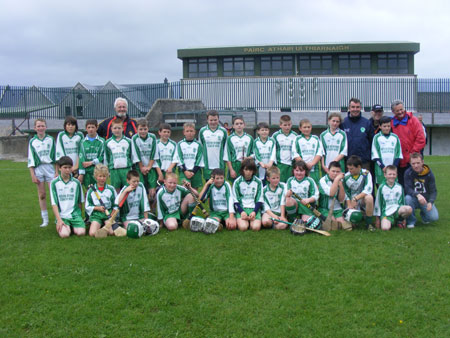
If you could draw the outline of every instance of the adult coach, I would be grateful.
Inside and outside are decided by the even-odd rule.
[[[425,146],[425,137],[422,124],[420,122],[411,112],[405,112],[403,101],[399,100],[394,100],[391,105],[391,109],[394,116],[391,122],[391,126],[392,132],[396,134],[399,137],[402,150],[403,159],[399,163],[398,179],[400,184],[404,186],[404,176],[405,172],[410,166],[410,155],[415,152],[420,153]]]
[[[380,120],[383,116],[384,110],[383,111],[383,106],[379,104],[376,104],[372,106],[371,114],[371,118],[369,120],[371,123],[374,130],[374,135],[376,135],[380,130]]]
[[[374,135],[374,130],[370,121],[362,116],[361,109],[361,103],[359,99],[355,98],[350,98],[347,116],[341,125],[341,129],[347,134],[348,148],[348,157],[355,155],[360,157],[362,161],[362,167],[368,170],[370,170],[372,140]]]
[[[118,119],[122,120],[123,124],[123,132],[124,136],[130,138],[137,133],[137,128],[135,120],[130,118],[127,113],[128,109],[128,103],[126,99],[121,97],[117,97],[114,103],[114,108],[116,112],[115,116],[104,120],[100,123],[97,131],[98,135],[106,139],[112,137],[111,126],[113,120]]]

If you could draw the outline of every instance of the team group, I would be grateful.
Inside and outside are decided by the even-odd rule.
[[[384,117],[376,119],[379,132],[365,140],[360,136],[375,133],[361,116],[359,99],[350,99],[348,116],[343,122],[340,113],[331,113],[328,118],[328,128],[320,136],[312,135],[312,124],[306,118],[299,122],[299,134],[292,130],[291,116],[287,115],[280,116],[280,129],[270,137],[269,125],[264,122],[257,124],[257,139],[245,132],[245,120],[241,117],[234,117],[232,124],[233,131],[229,136],[227,130],[220,125],[218,111],[207,111],[207,125],[200,129],[197,139],[194,123],[185,123],[183,127],[184,139],[177,143],[170,139],[171,125],[161,124],[158,133],[160,138],[149,132],[148,121],[143,119],[136,122],[126,116],[127,100],[118,97],[115,102],[116,116],[98,125],[96,120],[86,120],[86,136],[79,132],[77,120],[69,115],[64,122],[64,130],[58,134],[56,142],[46,131],[46,122],[42,119],[35,120],[34,127],[37,134],[29,141],[28,162],[32,180],[37,186],[43,222],[41,226],[47,226],[49,221],[46,205],[45,182],[48,182],[57,231],[61,237],[86,234],[86,226],[82,214],[82,202],[89,222],[89,233],[92,237],[104,224],[112,209],[120,207],[120,218],[125,229],[131,221],[148,218],[153,210],[161,224],[171,231],[177,229],[183,219],[194,215],[198,200],[209,201],[210,217],[223,224],[227,229],[254,230],[265,228],[285,229],[289,223],[298,217],[306,224],[317,226],[311,205],[327,216],[330,211],[337,227],[348,231],[363,220],[369,230],[380,228],[387,231],[394,225],[413,227],[417,221],[413,211],[419,207],[424,224],[438,219],[438,213],[434,203],[437,194],[434,176],[419,152],[413,151],[415,139],[407,140],[408,150],[402,148],[401,140],[391,130],[396,118],[393,105],[394,118]],[[404,111],[397,125],[408,127],[408,120],[417,119]],[[364,149],[364,142],[370,142],[369,159]],[[400,160],[404,163],[402,175],[397,177]],[[100,129],[107,139],[99,136]],[[88,190],[84,196],[82,185]],[[374,194],[374,182],[378,188]]]

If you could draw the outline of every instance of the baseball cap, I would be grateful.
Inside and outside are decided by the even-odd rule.
[[[372,111],[383,111],[383,106],[379,104],[376,104],[372,106]]]

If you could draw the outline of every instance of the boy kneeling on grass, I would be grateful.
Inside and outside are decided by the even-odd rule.
[[[375,215],[381,217],[381,230],[390,230],[393,224],[397,223],[400,228],[405,228],[405,219],[410,216],[412,212],[412,208],[405,204],[405,200],[403,188],[400,184],[396,182],[397,176],[397,168],[393,165],[389,165],[385,167],[385,183],[381,184],[377,192],[375,206]]]
[[[81,206],[84,201],[82,187],[80,182],[72,177],[73,160],[67,156],[62,156],[58,162],[60,175],[51,182],[51,187],[50,191],[52,208],[56,219],[56,230],[61,238],[66,238],[70,236],[72,227],[74,234],[81,236],[85,235],[85,224],[81,212]]]
[[[177,184],[178,176],[174,173],[168,172],[165,174],[164,185],[157,193],[157,215],[161,228],[164,224],[170,231],[176,230],[181,222],[182,216],[186,216],[192,212],[196,205],[194,198],[188,189]]]
[[[263,188],[264,204],[264,212],[262,216],[262,224],[264,228],[268,228],[272,227],[278,230],[282,230],[287,228],[287,224],[285,223],[275,221],[271,219],[274,218],[287,222],[286,213],[286,183],[280,182],[280,168],[273,166],[267,169],[266,177],[268,184]]]
[[[86,194],[85,211],[89,218],[90,223],[89,234],[91,236],[95,236],[97,230],[104,226],[106,220],[110,217],[108,216],[112,211],[112,210],[115,205],[116,193],[115,189],[112,185],[106,184],[106,182],[109,176],[109,172],[107,166],[103,164],[97,164],[94,169],[93,175],[96,182],[93,186],[89,188]],[[114,234],[112,228],[108,230],[110,236]]]
[[[120,217],[125,229],[127,229],[128,223],[131,221],[144,219],[148,218],[148,213],[150,209],[149,203],[144,184],[140,180],[139,173],[135,170],[131,170],[127,172],[126,181],[126,185],[121,190],[115,200],[115,204],[119,205],[123,198],[128,194],[126,201],[120,209]]]
[[[232,230],[236,229],[237,224],[236,222],[234,206],[233,202],[232,189],[229,183],[225,181],[225,174],[223,169],[217,168],[211,171],[211,178],[207,181],[200,194],[202,200],[209,198],[210,217],[215,219],[220,222],[225,222],[225,225],[228,230]]]

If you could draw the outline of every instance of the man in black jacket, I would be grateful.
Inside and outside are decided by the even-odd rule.
[[[130,138],[137,133],[137,128],[135,120],[130,118],[127,113],[128,109],[128,103],[126,99],[121,97],[117,97],[114,103],[114,107],[117,114],[113,117],[104,120],[100,123],[97,131],[98,135],[106,139],[110,138],[112,136],[111,129],[112,120],[121,119],[123,123],[123,133],[125,137]]]
[[[413,212],[407,220],[407,228],[414,228],[416,221],[414,210],[419,208],[422,221],[425,224],[436,221],[439,219],[438,211],[435,205],[435,201],[437,196],[437,191],[435,182],[435,178],[430,168],[424,164],[423,158],[420,153],[412,153],[410,156],[410,163],[411,167],[406,170],[404,177],[404,183],[406,204],[413,208]]]

